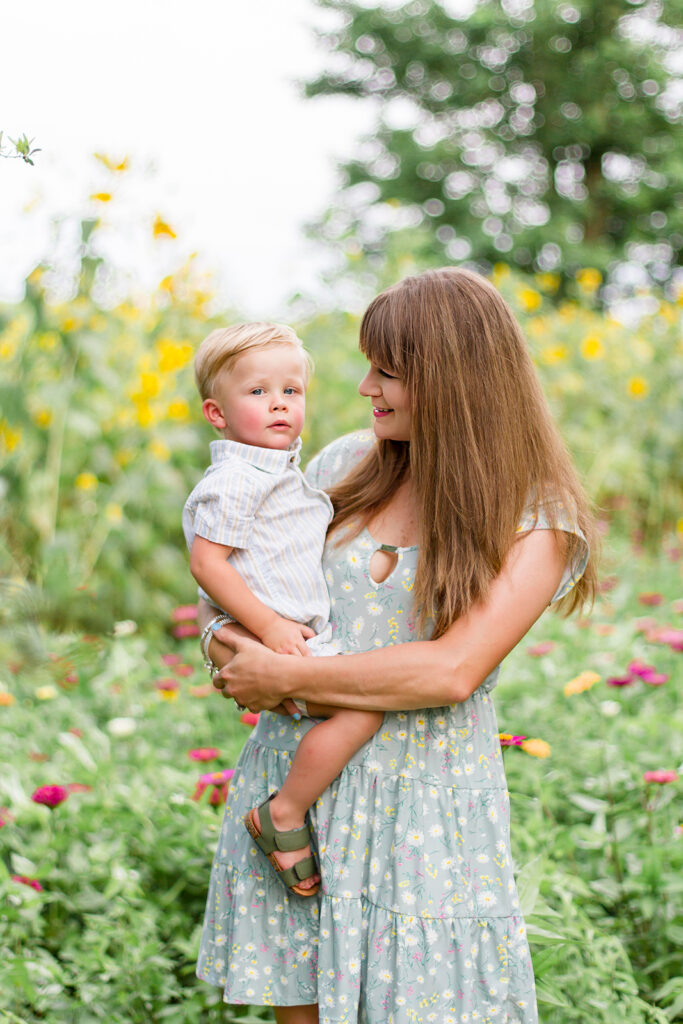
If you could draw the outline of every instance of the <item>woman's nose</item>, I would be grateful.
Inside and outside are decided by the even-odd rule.
[[[374,377],[372,369],[368,371],[364,377],[360,382],[358,386],[358,391],[362,396],[369,397],[380,393],[380,389],[376,380]]]

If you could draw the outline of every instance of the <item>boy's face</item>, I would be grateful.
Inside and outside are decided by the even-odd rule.
[[[285,451],[298,437],[304,424],[305,408],[306,367],[303,353],[294,345],[276,344],[247,351],[238,358],[231,370],[219,374],[214,382],[213,397],[203,403],[204,415],[210,423],[222,432],[224,438],[245,444]]]

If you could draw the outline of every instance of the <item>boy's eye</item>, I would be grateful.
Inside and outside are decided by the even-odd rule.
[[[297,393],[297,389],[291,386],[284,389],[284,393],[289,395]]]
[[[251,393],[255,395],[263,394],[265,389],[261,388],[255,388],[251,390]]]

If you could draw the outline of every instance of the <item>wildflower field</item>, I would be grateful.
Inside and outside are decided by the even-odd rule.
[[[268,1011],[222,1006],[220,994],[194,980],[194,965],[210,866],[232,767],[252,724],[214,693],[200,665],[192,588],[179,522],[183,500],[204,468],[210,432],[200,418],[191,376],[192,351],[211,328],[236,316],[219,315],[191,264],[162,280],[154,294],[112,304],[104,299],[108,268],[98,253],[96,221],[83,221],[71,299],[55,299],[55,267],[39,266],[29,277],[23,302],[0,308],[0,731],[0,1021],[129,1024],[272,1020]],[[680,516],[680,303],[651,295],[636,328],[620,324],[597,307],[598,274],[587,267],[577,274],[574,297],[557,304],[553,275],[521,280],[504,265],[493,276],[520,316],[550,401],[605,527],[601,594],[593,612],[578,621],[547,614],[506,662],[496,700],[512,798],[514,852],[545,1024],[659,1024],[683,1019],[683,816],[680,805],[683,721],[675,676],[683,643],[680,561],[683,532]],[[333,437],[366,423],[366,410],[354,391],[364,363],[356,351],[358,314],[310,312],[295,322],[316,361],[304,444],[309,455]],[[162,242],[173,230],[158,218],[153,229]]]

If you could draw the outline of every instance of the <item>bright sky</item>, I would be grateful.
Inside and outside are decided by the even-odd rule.
[[[0,160],[0,301],[19,298],[24,274],[51,249],[53,219],[96,209],[87,197],[110,186],[105,170],[91,157],[94,151],[131,158],[132,171],[118,181],[114,202],[98,209],[112,225],[106,245],[116,262],[144,285],[152,285],[186,253],[198,251],[202,267],[218,271],[223,300],[253,316],[276,316],[288,294],[314,288],[326,258],[303,236],[302,226],[325,210],[337,186],[336,161],[353,153],[355,140],[372,125],[371,110],[339,98],[305,101],[294,84],[322,67],[326,55],[316,45],[312,26],[325,23],[313,0],[197,0],[193,5],[184,0],[122,0],[106,5],[86,0],[27,0],[3,6],[0,93],[3,98],[0,129],[13,138],[24,132],[42,149],[31,168],[18,161]],[[178,232],[178,241],[150,243],[148,226],[159,212]]]

